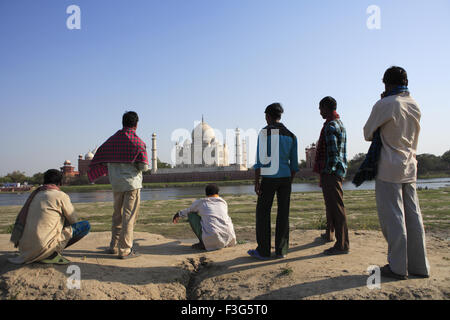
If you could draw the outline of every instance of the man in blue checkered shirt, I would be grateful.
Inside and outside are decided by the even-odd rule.
[[[342,122],[339,118],[331,121],[325,130],[325,137],[327,149],[327,154],[325,167],[322,173],[333,174],[341,178],[345,178],[347,170],[346,142],[346,131]]]
[[[319,107],[321,116],[326,120],[322,129],[317,147],[314,169],[316,173],[320,174],[320,184],[322,188],[326,209],[327,225],[326,232],[322,236],[326,241],[331,242],[336,238],[336,243],[332,248],[325,250],[325,254],[330,255],[341,254],[345,254],[349,252],[349,245],[348,230],[344,205],[342,183],[347,171],[346,140],[346,130],[336,111],[337,104],[335,99],[331,97],[325,97],[320,102]]]

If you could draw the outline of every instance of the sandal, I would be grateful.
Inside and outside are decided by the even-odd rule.
[[[118,249],[116,248],[109,248],[105,250],[105,253],[110,254],[118,254]]]
[[[125,256],[119,255],[119,259],[130,259],[135,258],[140,256],[140,254],[136,251],[133,249],[132,248],[129,254]]]
[[[58,253],[53,258],[49,258],[41,260],[40,263],[47,264],[51,264],[66,265],[70,263],[70,261]]]

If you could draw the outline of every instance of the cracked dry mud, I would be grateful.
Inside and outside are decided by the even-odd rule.
[[[103,252],[109,242],[110,232],[92,233],[65,252],[65,256],[81,269],[81,289],[68,289],[67,281],[71,274],[67,273],[68,266],[52,266],[40,264],[16,266],[6,261],[16,252],[9,240],[9,235],[0,235],[0,299],[160,299],[167,300],[190,299],[336,299],[450,299],[450,262],[449,239],[447,235],[427,235],[428,254],[431,266],[432,275],[429,279],[411,278],[405,281],[395,281],[382,277],[381,289],[369,289],[366,284],[369,275],[366,269],[371,265],[385,265],[387,245],[379,231],[350,231],[351,254],[331,257],[322,254],[323,250],[331,246],[319,240],[320,230],[296,230],[291,232],[288,258],[278,260],[258,261],[247,256],[246,251],[255,247],[255,243],[250,242],[233,247],[211,252],[200,252],[190,248],[194,240],[177,240],[165,238],[159,235],[140,232],[135,233],[135,245],[142,256],[129,260],[120,260]]]

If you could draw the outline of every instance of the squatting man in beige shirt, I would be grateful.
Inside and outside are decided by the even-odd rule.
[[[64,249],[79,241],[89,233],[90,229],[90,225],[88,221],[77,222],[78,219],[73,206],[68,195],[58,189],[62,181],[62,172],[53,168],[44,172],[44,184],[32,192],[18,215],[12,232],[11,239],[15,246],[19,248],[19,256],[8,259],[11,263],[20,264],[38,262],[52,264],[68,264],[70,261],[63,257],[61,254]]]

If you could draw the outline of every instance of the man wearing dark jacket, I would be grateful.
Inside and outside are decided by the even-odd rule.
[[[285,127],[280,121],[283,110],[282,106],[278,103],[273,103],[266,108],[265,112],[267,125],[259,134],[257,150],[257,160],[254,166],[255,172],[255,191],[258,196],[256,211],[256,231],[258,247],[254,250],[249,250],[248,254],[258,259],[268,259],[271,255],[271,227],[270,216],[274,195],[277,194],[277,199],[278,209],[276,222],[275,241],[275,253],[277,258],[283,258],[287,255],[289,244],[289,216],[291,189],[292,182],[295,175],[298,170],[298,161],[297,140],[296,136]]]

